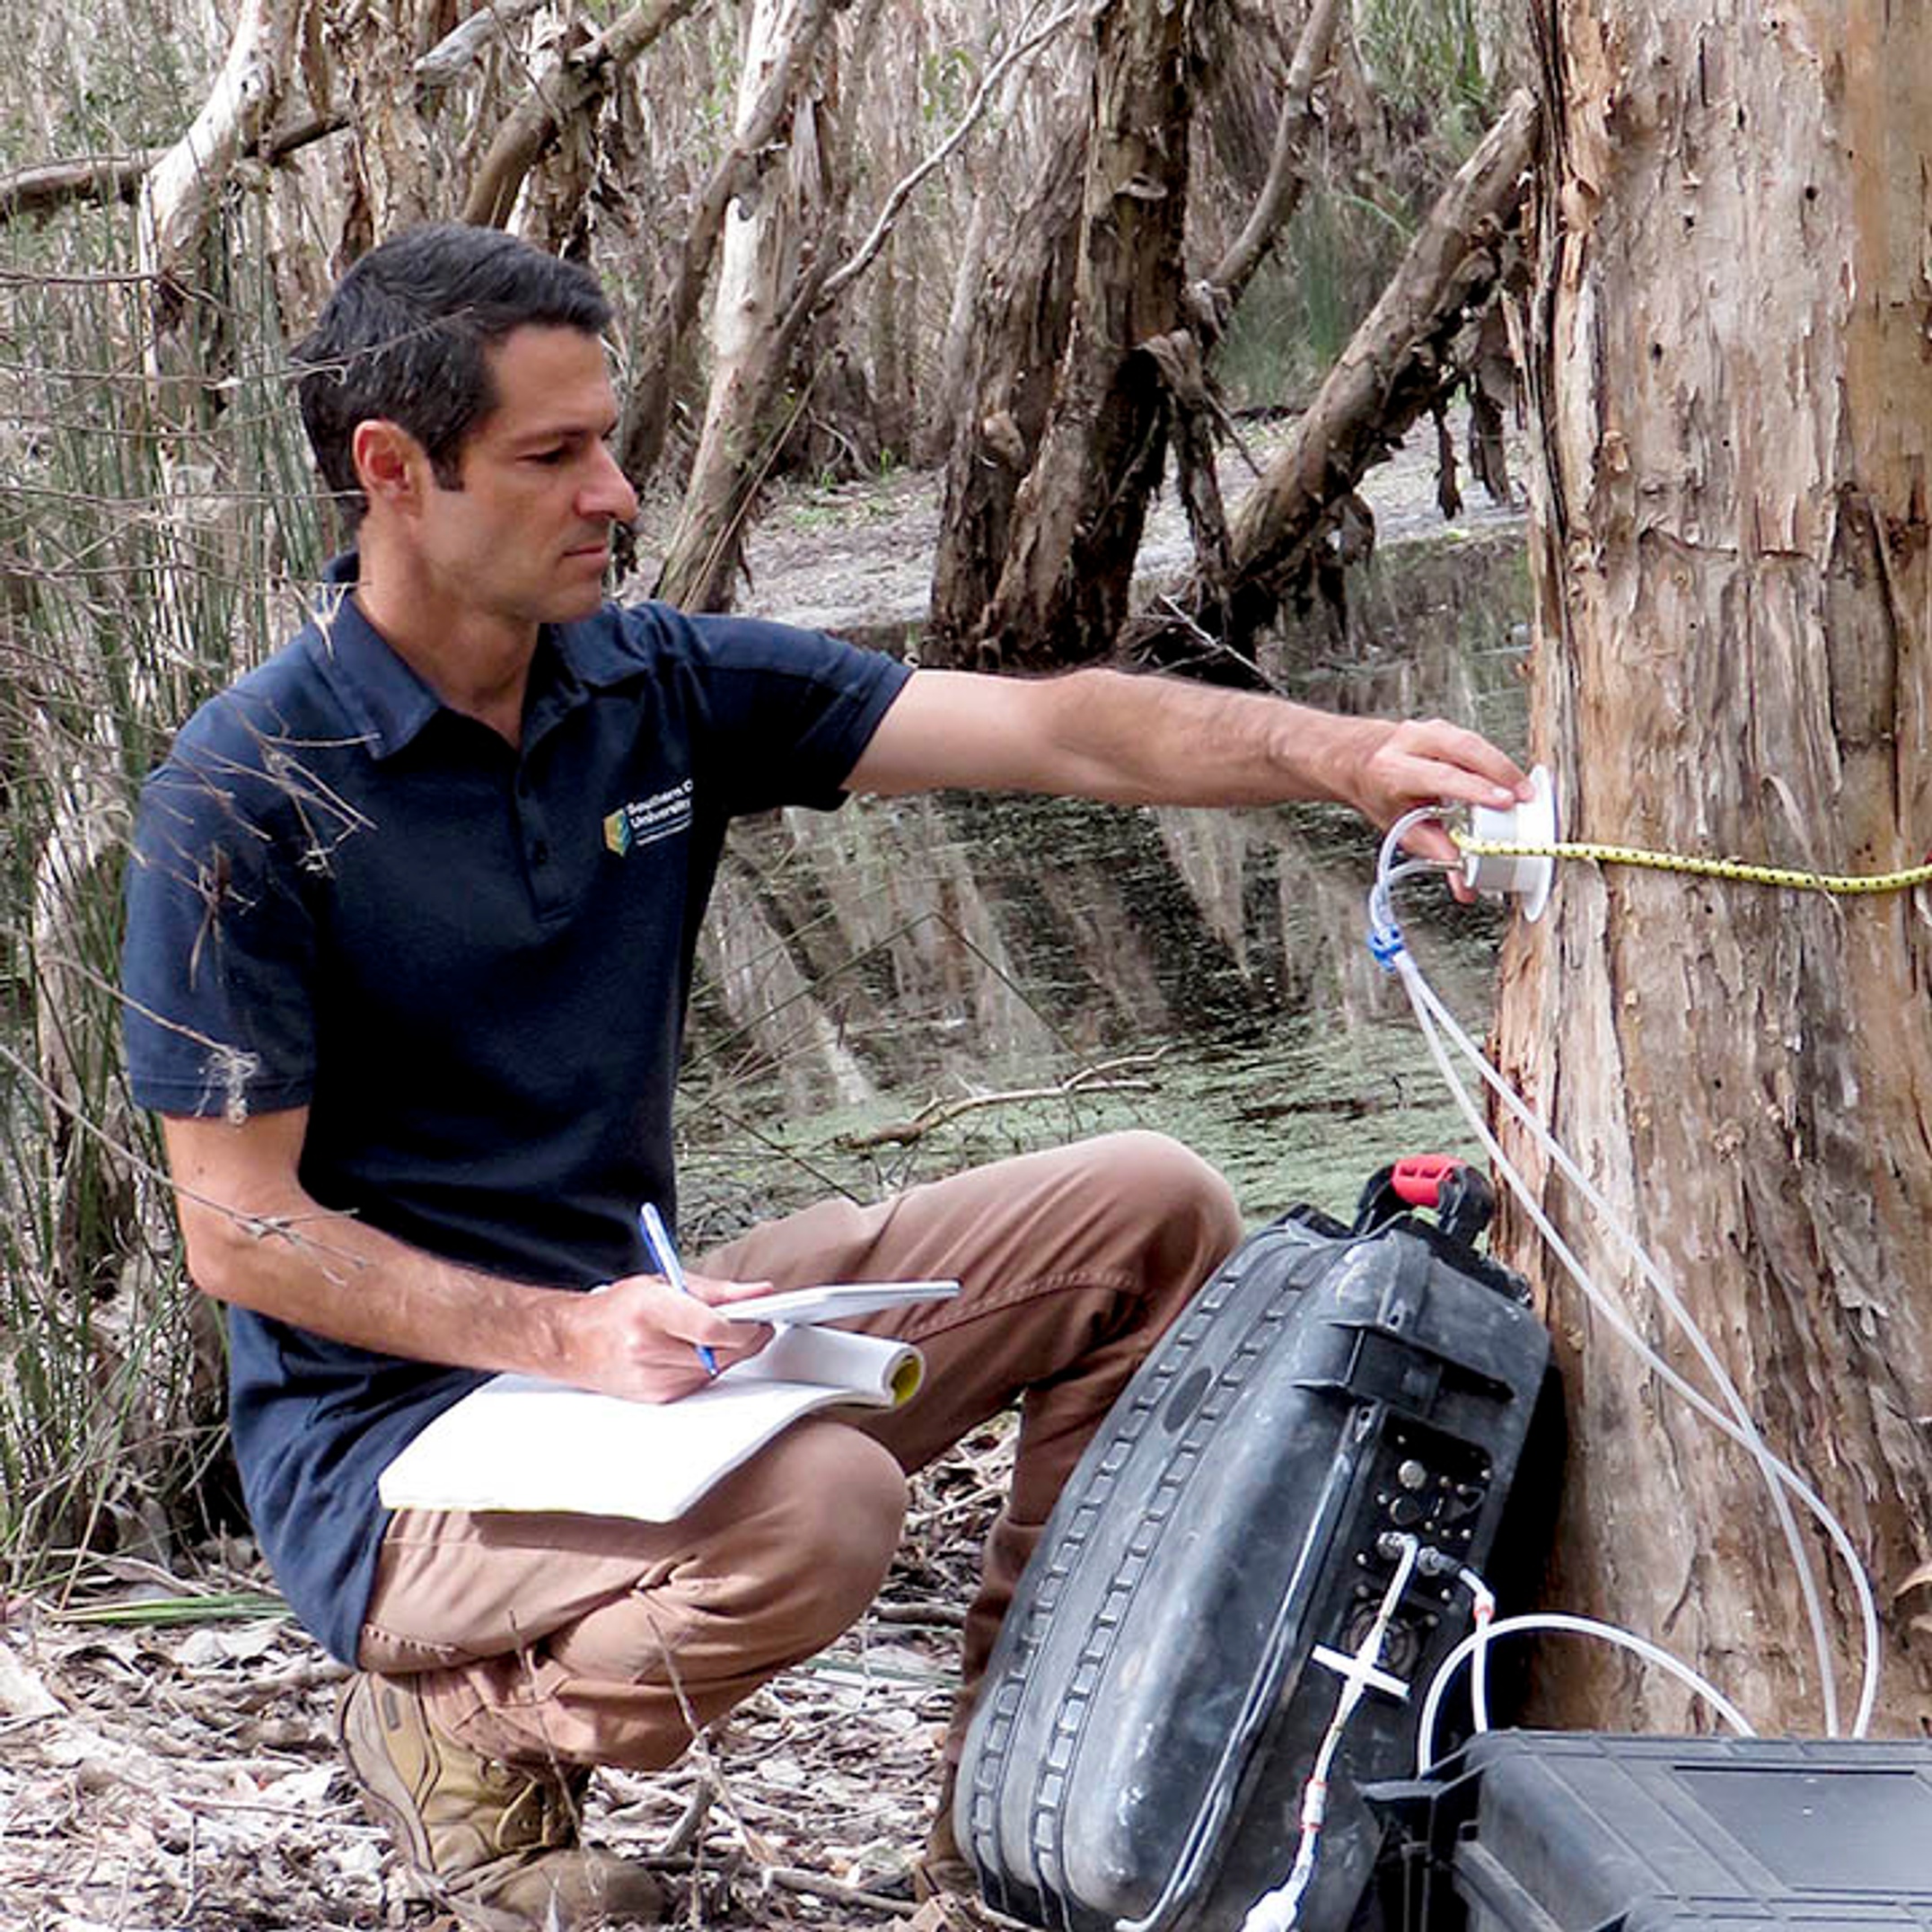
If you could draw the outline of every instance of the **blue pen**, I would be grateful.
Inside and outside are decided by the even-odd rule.
[[[646,1201],[639,1209],[639,1219],[648,1251],[658,1271],[680,1294],[690,1294],[673,1244],[661,1216],[654,1204]],[[709,1346],[701,1343],[695,1346],[700,1363],[708,1374],[715,1376],[719,1373],[714,1351]]]

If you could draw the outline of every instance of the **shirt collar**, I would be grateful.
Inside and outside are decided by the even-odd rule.
[[[324,570],[322,591],[312,613],[305,641],[312,656],[376,760],[391,757],[410,743],[444,706],[434,689],[397,653],[361,610],[352,596],[360,573],[358,554],[351,550],[331,560]],[[611,685],[637,668],[618,647],[617,628],[607,611],[582,623],[543,627],[532,673],[532,698],[552,714],[567,709],[584,695],[584,688]]]

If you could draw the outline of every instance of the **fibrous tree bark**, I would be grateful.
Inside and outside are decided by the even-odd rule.
[[[1194,10],[1190,0],[1104,0],[1096,9],[1097,50],[1072,322],[1049,422],[1033,463],[1016,497],[1008,545],[996,593],[978,628],[974,647],[981,662],[1014,667],[1105,655],[1123,622],[1147,502],[1161,476],[1166,448],[1161,373],[1142,345],[1171,332],[1180,321],[1192,98],[1186,68]]]
[[[411,224],[434,218],[443,211],[443,185],[415,71],[416,63],[439,44],[453,22],[447,0],[359,0],[357,4],[324,10],[323,59],[312,65],[340,79],[343,109],[356,136],[343,156],[354,212],[344,224],[351,254]]]
[[[982,278],[974,303],[971,362],[966,385],[971,412],[959,426],[944,470],[925,657],[930,663],[968,665],[979,662],[975,638],[1006,553],[1014,499],[1038,454],[1070,327],[1086,134],[1085,116],[1068,111],[1057,127],[997,266]]]
[[[1646,0],[1538,0],[1550,136],[1539,189],[1540,261],[1524,341],[1533,408],[1534,745],[1553,765],[1572,836],[1840,872],[1883,872],[1918,862],[1932,837],[1932,783],[1923,753],[1932,705],[1932,369],[1924,330],[1932,299],[1932,15],[1878,0],[1726,0],[1688,10]],[[1499,1061],[1670,1274],[1780,1454],[1806,1472],[1844,1523],[1872,1575],[1885,1631],[1878,1728],[1916,1732],[1932,1717],[1932,1455],[1923,1421],[1932,1405],[1932,1032],[1924,1023],[1932,930],[1922,892],[1836,900],[1645,871],[1566,866],[1550,915],[1506,949]],[[1568,1360],[1574,1443],[1553,1591],[1559,1605],[1631,1625],[1704,1670],[1761,1728],[1815,1730],[1823,1692],[1785,1550],[1749,1469],[1559,1280],[1554,1323]],[[1541,1675],[1543,1721],[1672,1730],[1710,1721],[1675,1684],[1611,1652],[1567,1652]],[[1677,1365],[1686,1352],[1574,1194],[1524,1153],[1555,1225]],[[1828,1581],[1839,1682],[1849,1688],[1856,1634],[1844,1571]],[[1516,1217],[1513,1258],[1549,1278],[1550,1256]]]
[[[739,570],[749,494],[759,479],[773,429],[765,420],[767,406],[789,360],[792,346],[780,324],[798,295],[801,277],[822,277],[826,265],[812,231],[839,194],[830,145],[826,91],[834,82],[830,70],[809,82],[828,43],[830,0],[755,0],[748,20],[734,148],[747,151],[746,123],[762,116],[775,80],[786,81],[787,138],[751,185],[725,213],[712,330],[713,370],[705,420],[687,491],[656,584],[656,594],[692,609],[724,609]]]

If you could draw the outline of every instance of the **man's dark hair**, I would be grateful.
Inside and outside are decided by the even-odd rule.
[[[367,509],[353,462],[352,440],[357,424],[371,417],[393,420],[423,446],[443,488],[460,488],[461,448],[472,429],[495,408],[497,399],[487,354],[519,326],[563,326],[598,335],[610,321],[610,305],[591,272],[493,228],[443,223],[408,231],[364,254],[337,285],[312,333],[294,350],[303,419],[323,479],[353,522]]]

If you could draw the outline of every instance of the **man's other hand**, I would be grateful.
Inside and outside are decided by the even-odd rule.
[[[760,1351],[775,1332],[768,1324],[730,1320],[716,1312],[715,1305],[772,1292],[772,1283],[728,1281],[687,1274],[688,1293],[681,1293],[660,1275],[642,1274],[622,1278],[575,1301],[567,1379],[575,1385],[637,1401],[666,1402],[701,1388],[713,1378],[699,1352],[708,1348],[718,1371]]]

